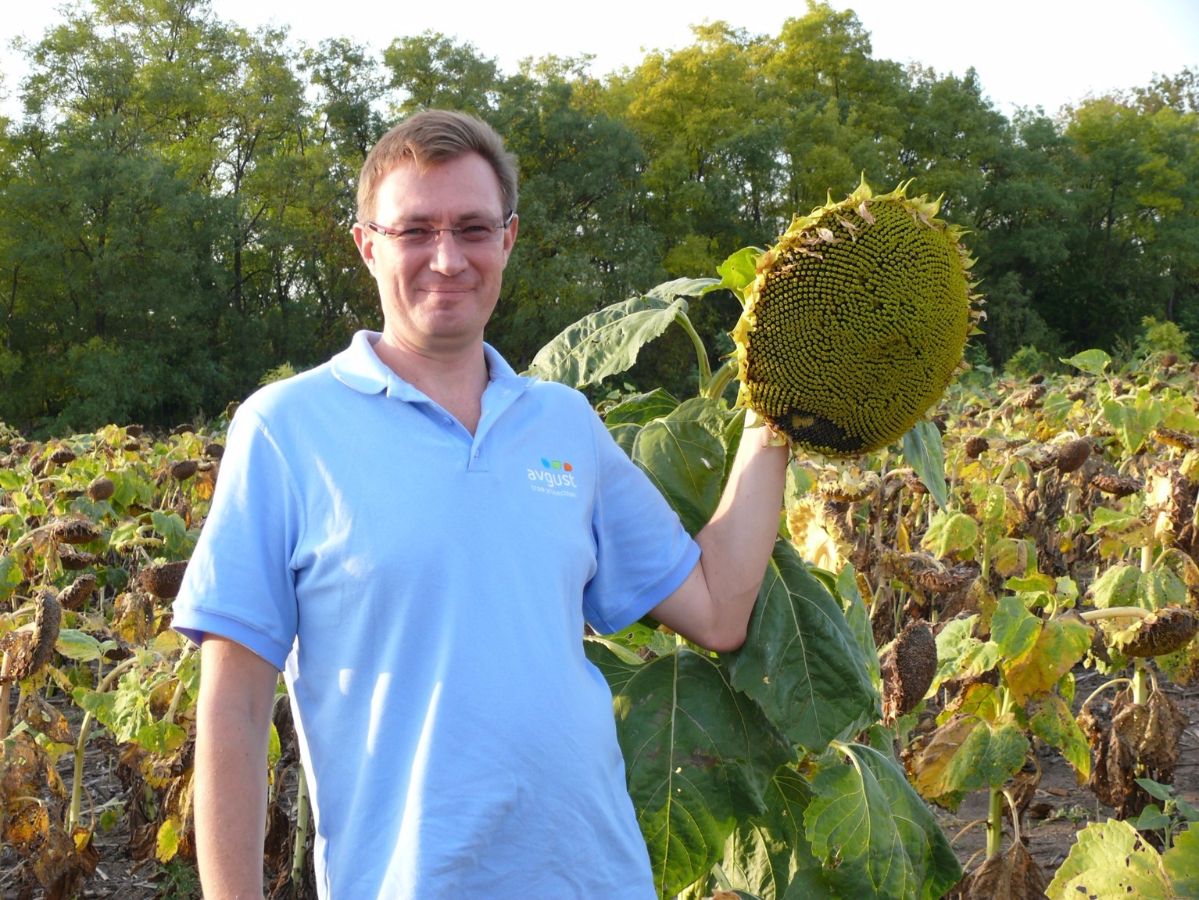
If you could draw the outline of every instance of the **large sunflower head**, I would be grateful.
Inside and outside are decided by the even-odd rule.
[[[962,370],[966,340],[981,316],[969,271],[973,261],[960,242],[961,230],[936,218],[940,202],[906,195],[907,182],[889,193],[875,196],[864,179],[856,191],[839,203],[830,202],[795,220],[776,244],[758,259],[756,277],[746,292],[745,309],[733,332],[741,384],[738,402],[753,409],[800,446],[833,456],[853,456],[886,446],[902,436],[941,396],[956,372]]]

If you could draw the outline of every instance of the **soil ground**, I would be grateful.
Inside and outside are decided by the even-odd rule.
[[[1077,783],[1073,770],[1056,751],[1041,748],[1037,753],[1043,776],[1030,805],[1023,828],[1030,853],[1049,879],[1071,850],[1077,832],[1091,822],[1109,819],[1114,811],[1100,804],[1092,792]],[[199,896],[191,865],[183,862],[167,870],[152,860],[136,865],[129,854],[130,832],[124,818],[107,831],[97,829],[94,840],[100,859],[96,870],[77,897],[131,900],[188,900]],[[1199,807],[1199,685],[1181,687],[1163,682],[1163,686],[1188,718],[1173,786],[1176,794]],[[986,837],[983,826],[966,827],[986,816],[987,797],[982,791],[968,796],[955,813],[933,807],[935,814],[965,868],[977,866],[982,860]],[[117,776],[114,749],[102,739],[92,741],[85,760],[85,804],[95,810],[114,800],[125,800],[123,788]],[[0,898],[42,898],[43,892],[21,892],[16,884],[17,861],[10,848],[0,848]],[[1104,678],[1091,670],[1076,670],[1078,697],[1086,697]],[[60,774],[70,784],[70,756],[60,761]]]

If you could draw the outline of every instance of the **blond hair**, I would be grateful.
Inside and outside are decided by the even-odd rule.
[[[518,195],[517,158],[505,149],[502,139],[490,125],[473,116],[456,111],[431,109],[418,112],[393,127],[379,139],[367,155],[360,174],[357,196],[357,216],[360,223],[373,218],[379,183],[403,160],[411,159],[421,170],[471,152],[477,153],[488,162],[498,179],[505,208],[504,217],[515,212]]]

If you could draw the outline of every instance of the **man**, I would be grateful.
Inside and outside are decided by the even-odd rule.
[[[328,364],[258,392],[242,406],[231,427],[213,505],[175,608],[175,627],[203,644],[195,771],[195,813],[200,871],[207,899],[261,896],[266,744],[277,671],[284,670],[315,813],[317,890],[325,898],[653,898],[647,855],[625,787],[609,689],[582,653],[584,620],[603,631],[619,630],[647,613],[699,644],[722,651],[740,645],[776,532],[787,454],[762,428],[747,432],[717,514],[693,542],[647,478],[620,451],[579,393],[519,376],[482,340],[518,230],[515,162],[490,127],[463,114],[428,110],[401,123],[380,140],[362,167],[354,241],[378,286],[384,319],[382,334],[362,332]]]

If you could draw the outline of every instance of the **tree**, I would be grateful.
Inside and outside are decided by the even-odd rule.
[[[548,338],[588,312],[645,289],[660,272],[660,244],[644,213],[645,194],[640,173],[645,161],[641,148],[628,127],[586,103],[585,61],[548,58],[525,64],[521,73],[506,80],[499,92],[493,122],[521,163],[521,234],[506,276],[503,296],[489,335],[522,367]]]
[[[392,73],[389,87],[399,90],[403,99],[394,106],[395,117],[399,118],[421,109],[438,107],[456,109],[485,118],[487,113],[494,110],[501,77],[495,61],[478,55],[477,50],[469,43],[456,43],[446,36],[427,30],[421,36],[397,38],[383,53],[383,62]]]
[[[930,70],[916,68],[912,73],[913,78],[909,122],[904,134],[900,156],[903,166],[901,178],[916,178],[915,188],[921,193],[942,197],[941,212],[948,220],[967,227],[977,226],[980,216],[980,205],[984,191],[993,178],[1000,157],[1010,139],[1008,123],[984,96],[976,72],[970,68],[961,79],[952,75],[939,78]]]
[[[645,180],[649,221],[665,240],[664,265],[670,275],[708,274],[730,253],[747,243],[760,242],[778,233],[778,224],[767,205],[774,193],[772,139],[773,128],[757,118],[761,64],[766,50],[762,41],[722,22],[693,27],[697,43],[672,53],[651,52],[637,68],[611,83],[611,114],[627,120],[647,153]]]
[[[1072,201],[1068,187],[1076,162],[1071,142],[1060,134],[1052,121],[1041,115],[1023,110],[1008,127],[1009,132],[993,162],[992,173],[981,193],[971,244],[977,259],[976,270],[987,298],[987,318],[982,339],[993,362],[1002,363],[1022,346],[1033,345],[1052,354],[1065,349],[1061,338],[1045,321],[1037,307],[1050,299],[1057,288],[1056,270],[1066,260],[1071,233],[1080,227],[1072,215]]]
[[[1045,306],[1045,321],[1069,338],[1073,347],[1110,346],[1120,336],[1135,333],[1142,316],[1163,313],[1165,303],[1154,283],[1161,279],[1163,262],[1151,249],[1163,224],[1176,216],[1189,217],[1182,209],[1182,188],[1189,162],[1193,167],[1194,153],[1185,153],[1188,132],[1193,145],[1194,123],[1170,111],[1160,111],[1158,120],[1113,96],[1091,100],[1073,110],[1065,131],[1078,153],[1077,216],[1085,228],[1073,236],[1053,307]],[[1172,159],[1170,153],[1182,153],[1181,159]]]
[[[341,144],[365,143],[370,117],[326,145],[329,106],[316,128],[285,32],[268,30],[252,35],[214,20],[206,4],[187,0],[99,0],[92,8],[75,10],[29,51],[33,72],[25,88],[26,122],[12,137],[14,168],[0,230],[14,235],[31,226],[36,239],[1,246],[0,268],[10,273],[5,336],[23,357],[21,372],[5,357],[14,389],[4,415],[26,421],[40,417],[79,427],[132,416],[160,423],[220,408],[255,385],[263,372],[288,359],[302,364],[321,358],[344,339],[360,289],[345,227],[352,215],[351,184],[361,158],[340,164],[340,181],[329,178]],[[334,59],[339,46],[314,61],[325,92],[337,87]],[[32,372],[47,350],[71,364],[52,371]]]
[[[23,161],[25,177],[8,185],[3,196],[6,267],[11,273],[5,341],[17,350],[19,367],[1,374],[5,397],[0,417],[19,422],[54,421],[59,427],[88,428],[99,422],[186,416],[199,407],[205,395],[229,390],[199,339],[209,332],[221,277],[214,260],[218,218],[210,200],[193,192],[168,163],[144,153],[111,154],[90,140],[90,128],[64,137],[57,145]]]

